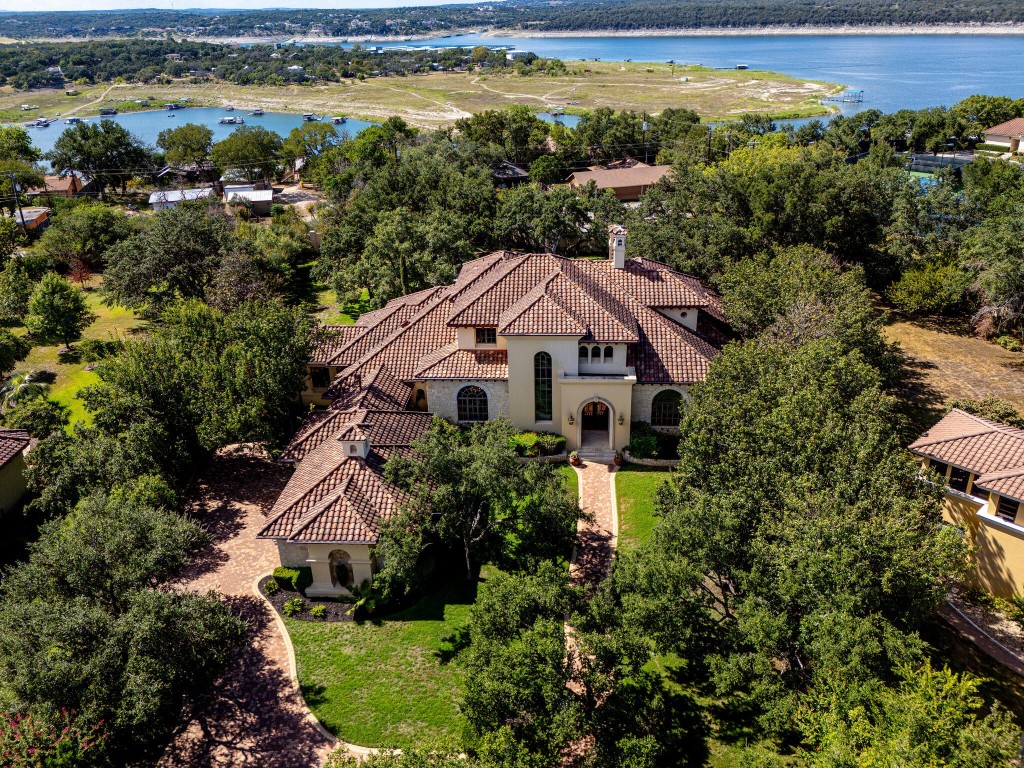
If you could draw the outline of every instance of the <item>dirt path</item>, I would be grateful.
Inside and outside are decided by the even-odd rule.
[[[242,766],[257,768],[314,768],[322,764],[333,747],[306,719],[306,711],[289,673],[287,647],[266,604],[251,592],[255,579],[271,571],[277,563],[275,544],[254,538],[287,478],[287,470],[266,460],[247,456],[218,456],[208,476],[195,490],[189,512],[214,535],[214,543],[199,557],[182,580],[183,588],[199,591],[218,590],[251,627],[251,642],[223,679],[191,707],[185,726],[158,763],[159,768],[224,768]]]
[[[581,466],[575,468],[579,479],[581,508],[592,516],[592,521],[581,521],[578,528],[578,542],[570,570],[573,580],[595,587],[606,574],[611,564],[617,542],[618,527],[614,505],[613,483],[616,466],[586,460]]]
[[[118,86],[114,85],[110,85],[97,99],[94,100],[70,109],[62,113],[62,118],[73,114],[79,111],[102,102],[113,89]]]

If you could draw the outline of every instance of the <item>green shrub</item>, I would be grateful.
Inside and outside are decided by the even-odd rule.
[[[311,568],[307,567],[298,568],[276,567],[273,573],[273,577],[278,583],[280,587],[289,591],[304,591],[312,582]]]
[[[634,457],[643,459],[656,457],[658,453],[658,437],[653,431],[650,424],[646,422],[638,421],[631,423],[631,438],[626,450]]]
[[[565,436],[559,434],[547,432],[542,432],[537,435],[541,455],[548,456],[561,454],[565,450],[567,441]]]
[[[994,342],[1000,346],[1012,352],[1019,352],[1024,351],[1024,345],[1017,338],[1007,335],[1002,335],[994,339]]]
[[[301,612],[305,609],[306,605],[304,600],[297,598],[292,598],[286,601],[283,606],[283,613],[289,617]]]
[[[285,205],[279,203],[275,203],[271,205],[270,211],[272,217],[277,217],[283,215],[288,211]]]
[[[953,264],[929,264],[910,269],[903,273],[900,279],[892,284],[887,291],[889,299],[899,309],[911,315],[930,314],[941,314],[954,310],[963,304],[972,280],[971,275]]]
[[[122,341],[118,340],[84,339],[77,344],[77,349],[83,362],[94,363],[106,358],[112,357],[117,354],[123,349],[124,345]]]
[[[558,454],[565,450],[566,438],[560,434],[545,432],[538,433],[530,431],[526,431],[517,434],[512,439],[512,444],[518,455],[526,457],[549,456]]]
[[[272,595],[280,590],[280,586],[276,579],[272,577],[264,584],[264,589],[268,595]]]
[[[322,605],[317,605],[311,608],[309,612],[310,616],[314,618],[324,618],[326,615],[326,606]]]
[[[536,433],[532,432],[522,432],[512,437],[512,444],[519,456],[534,457],[539,455],[538,437]]]

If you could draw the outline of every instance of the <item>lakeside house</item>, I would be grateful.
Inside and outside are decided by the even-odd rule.
[[[938,474],[945,484],[943,518],[962,529],[976,550],[973,578],[978,585],[994,595],[1007,598],[1024,592],[1024,513],[1021,509],[1024,498],[1024,431],[954,409],[908,447],[923,465]]]
[[[253,216],[262,217],[270,215],[273,196],[273,190],[261,188],[265,185],[245,184],[237,185],[224,185],[223,190],[223,200],[228,205],[244,205]]]
[[[45,230],[49,224],[52,211],[47,207],[21,207],[13,213],[3,213],[5,217],[14,219],[20,232],[25,235],[38,234]]]
[[[593,181],[598,191],[611,189],[621,202],[635,202],[652,186],[672,172],[672,165],[651,165],[638,161],[630,161],[614,167],[603,168],[595,166],[585,171],[574,172],[569,179],[569,186],[576,189],[584,188]]]
[[[189,202],[209,199],[213,192],[212,186],[198,189],[170,190],[162,190],[151,193],[148,201],[154,212],[172,208],[183,202]]]
[[[296,468],[258,536],[276,540],[282,565],[312,568],[311,596],[336,595],[373,576],[375,546],[381,525],[407,501],[402,492],[384,481],[382,471],[389,456],[408,447],[424,434],[435,416],[466,425],[506,416],[520,429],[561,433],[569,448],[590,456],[610,458],[629,443],[633,422],[648,422],[656,431],[677,432],[680,406],[692,384],[703,380],[728,332],[717,296],[699,281],[652,260],[626,258],[626,229],[611,227],[608,260],[574,259],[552,255],[496,252],[464,264],[454,284],[432,288],[392,300],[385,307],[362,315],[354,326],[330,327],[310,362],[304,402],[326,407],[310,414],[281,457]]]
[[[1015,152],[1019,150],[1021,141],[1024,136],[1024,118],[1015,118],[982,131],[985,143],[1005,147],[1008,151]]]
[[[77,174],[72,173],[66,176],[61,176],[48,174],[44,176],[44,182],[42,186],[29,188],[25,192],[25,196],[29,198],[43,198],[48,200],[54,198],[72,198],[93,193],[94,185],[92,181],[88,181]]]

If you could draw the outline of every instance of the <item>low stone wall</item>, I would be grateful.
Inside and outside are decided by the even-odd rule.
[[[625,461],[629,463],[643,466],[668,468],[680,466],[681,461],[678,459],[647,459],[634,457],[626,450],[623,455]]]
[[[560,453],[548,456],[524,457],[519,457],[519,461],[522,463],[532,462],[550,464],[555,463],[563,463],[568,461],[568,451],[564,451]]]

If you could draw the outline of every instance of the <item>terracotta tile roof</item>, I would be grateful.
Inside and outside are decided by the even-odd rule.
[[[332,408],[343,410],[365,409],[370,410],[406,410],[411,396],[411,386],[397,377],[388,369],[380,365],[372,368],[358,370],[339,376],[325,392],[325,396],[333,400]]]
[[[1020,136],[1024,135],[1024,118],[1015,118],[1008,121],[984,130],[982,134],[1008,135],[1011,136]]]
[[[355,337],[365,332],[364,328],[353,326],[325,325],[321,326],[316,345],[313,350],[310,362],[326,364],[337,356],[339,352],[352,342]]]
[[[413,375],[416,380],[448,379],[473,379],[508,380],[507,350],[459,350],[456,345],[450,344],[426,356],[421,360],[419,368],[414,371]]]
[[[0,429],[0,466],[4,466],[27,448],[30,442],[30,436],[28,432],[23,430],[9,429]]]
[[[640,186],[650,186],[672,172],[672,165],[662,165],[648,166],[641,163],[628,168],[596,169],[573,173],[570,177],[570,185],[586,186],[590,181],[594,181],[598,189],[610,189]]]

